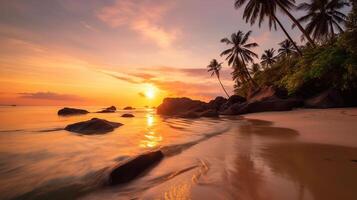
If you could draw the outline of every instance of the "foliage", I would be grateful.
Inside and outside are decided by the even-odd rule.
[[[269,68],[255,75],[254,78],[258,85],[273,85],[286,88],[291,96],[297,94],[307,96],[328,88],[335,88],[344,91],[352,91],[357,89],[357,57],[355,56],[340,44],[339,39],[318,47],[306,47],[303,51],[303,57],[287,57],[280,59]],[[243,86],[240,88],[236,88],[236,92],[240,94],[246,94],[247,90],[247,86]]]

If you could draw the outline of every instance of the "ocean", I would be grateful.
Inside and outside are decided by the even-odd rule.
[[[2,106],[0,110],[0,199],[135,199],[354,199],[357,195],[354,188],[357,178],[356,167],[357,151],[356,128],[355,123],[357,110],[305,111],[254,114],[247,117],[235,116],[221,117],[217,119],[207,118],[194,119],[168,118],[157,115],[155,109],[118,110],[114,113],[94,113],[104,107],[80,107],[92,112],[85,115],[62,117],[56,114],[61,107],[49,106],[20,106],[10,107]],[[164,154],[163,160],[127,184],[112,186],[108,184],[109,174],[113,167],[143,153],[161,148]],[[111,132],[99,135],[83,135],[63,130],[66,125],[87,120],[94,117],[125,124]],[[124,113],[133,113],[135,118],[121,118]],[[286,123],[276,126],[280,122]]]

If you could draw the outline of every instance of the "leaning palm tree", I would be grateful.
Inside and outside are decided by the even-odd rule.
[[[216,75],[217,78],[221,86],[228,98],[230,97],[226,90],[225,89],[220,79],[220,71],[222,67],[222,63],[218,63],[216,59],[213,59],[207,67],[208,68],[208,72],[211,72],[211,76]]]
[[[294,53],[296,53],[296,52],[293,47],[293,45],[290,40],[285,40],[279,43],[280,47],[278,50],[278,57],[288,57]]]
[[[248,63],[253,61],[253,57],[258,58],[258,55],[249,49],[259,46],[257,43],[248,43],[249,37],[252,31],[248,31],[245,35],[242,31],[238,31],[237,33],[233,33],[230,38],[222,38],[221,42],[231,46],[229,49],[227,49],[221,53],[221,56],[226,56],[226,60],[228,60],[228,65],[233,66],[233,79],[239,84],[250,83],[254,88],[256,85],[254,81],[251,77],[248,71],[247,66]]]
[[[270,66],[276,62],[276,59],[274,55],[275,51],[272,47],[271,49],[265,50],[261,57],[261,65],[265,67],[266,68],[270,67]]]
[[[298,7],[299,10],[304,10],[308,13],[297,20],[300,22],[307,22],[306,26],[306,30],[308,34],[312,35],[314,40],[323,40],[329,38],[329,35],[332,39],[335,35],[335,28],[337,28],[340,32],[344,32],[340,24],[345,23],[347,18],[345,14],[340,11],[344,6],[348,6],[350,4],[345,0],[314,0],[309,3],[301,3]]]
[[[292,39],[280,21],[276,16],[276,8],[278,7],[286,13],[292,21],[296,24],[310,43],[314,45],[313,41],[308,34],[302,27],[300,23],[293,17],[289,11],[290,10],[295,7],[295,0],[235,0],[235,8],[238,9],[242,6],[247,2],[246,6],[243,13],[243,19],[252,24],[254,24],[257,19],[259,20],[259,27],[265,18],[268,17],[270,29],[273,25],[276,30],[276,21],[280,27],[286,35],[289,40],[294,44]],[[296,45],[294,45],[298,52],[302,54]]]

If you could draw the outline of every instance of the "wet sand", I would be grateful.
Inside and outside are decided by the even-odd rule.
[[[243,119],[241,117],[220,119],[227,122],[227,131],[217,135],[189,143],[174,154],[168,154],[163,161],[140,178],[127,185],[116,188],[109,188],[86,195],[83,199],[179,199],[225,199],[262,200],[311,199],[334,200],[338,199],[351,200],[357,200],[357,109],[346,109],[312,110],[298,110],[287,112],[280,112],[258,113],[245,115]]]
[[[357,109],[330,109],[328,110],[298,110],[290,112],[276,113],[260,113],[245,115],[245,119],[250,119],[251,125],[240,127],[244,134],[262,137],[275,138],[276,140],[269,142],[264,142],[264,145],[258,145],[258,157],[263,164],[242,164],[246,168],[236,175],[237,179],[244,177],[244,182],[239,184],[241,192],[249,192],[241,199],[352,199],[357,199],[357,121]],[[240,162],[247,162],[244,157]]]
[[[205,158],[207,169],[202,167],[191,174],[192,183],[185,182],[178,184],[175,180],[171,187],[164,194],[165,199],[174,199],[178,197],[187,197],[195,199],[249,199],[254,200],[265,199],[313,199],[332,200],[341,199],[350,200],[357,199],[357,109],[332,109],[328,110],[299,110],[288,112],[257,113],[244,116],[246,120],[244,124],[232,128],[228,134],[223,135],[201,144],[187,153],[201,158],[201,163]]]

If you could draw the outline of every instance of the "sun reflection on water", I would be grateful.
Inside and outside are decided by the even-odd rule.
[[[153,114],[152,113],[148,113],[146,116],[146,126],[147,131],[145,132],[144,137],[141,141],[139,146],[145,148],[152,148],[156,147],[160,144],[163,139],[163,137],[155,131],[155,118]]]

